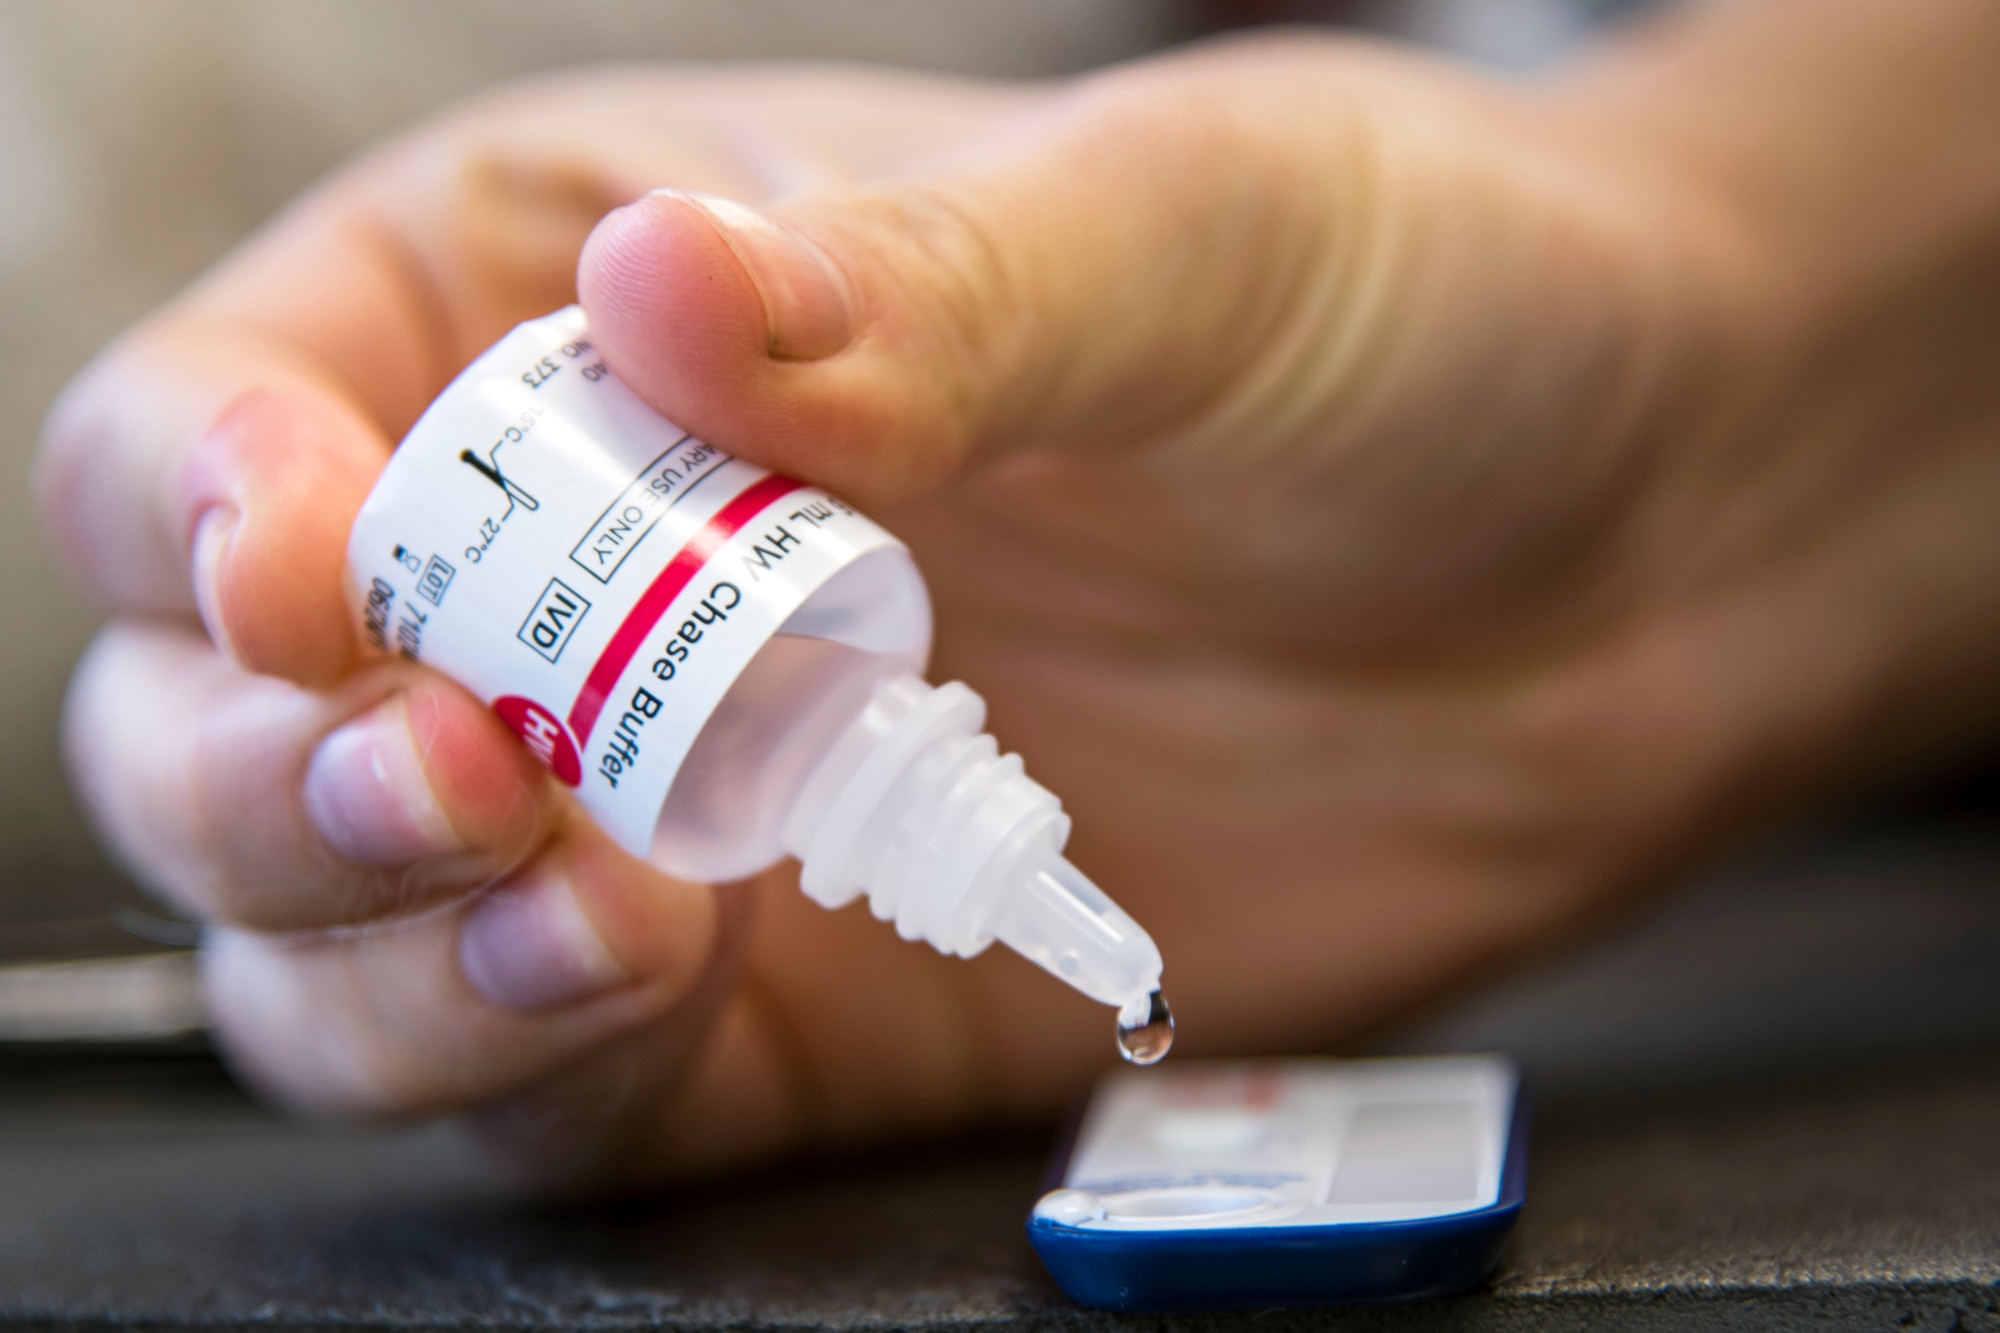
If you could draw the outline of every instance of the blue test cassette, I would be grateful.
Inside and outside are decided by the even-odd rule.
[[[1476,1055],[1405,1059],[1196,1062],[1108,1074],[1098,1086],[1028,1220],[1029,1240],[1061,1288],[1083,1305],[1115,1310],[1152,1311],[1400,1301],[1452,1294],[1476,1285],[1489,1274],[1523,1201],[1527,1118],[1518,1071],[1503,1057]]]

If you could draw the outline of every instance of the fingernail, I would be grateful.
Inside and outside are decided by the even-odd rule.
[[[661,189],[654,196],[679,200],[703,212],[726,240],[756,284],[765,309],[771,354],[788,359],[816,360],[845,348],[853,336],[855,317],[851,288],[841,268],[820,246],[797,231],[769,219],[745,205],[720,196]]]
[[[220,601],[219,581],[221,567],[239,524],[240,515],[232,505],[213,505],[202,514],[195,528],[190,558],[190,575],[198,612],[212,640],[224,653],[234,657]]]
[[[309,817],[325,842],[340,855],[363,865],[388,866],[401,865],[465,850],[429,783],[409,724],[405,703],[399,696],[347,723],[321,740],[307,764],[303,794]]]
[[[460,937],[460,967],[473,988],[494,1004],[514,1010],[533,1011],[574,1003],[617,986],[627,978],[581,909],[567,880],[550,876],[533,883],[494,892],[479,902],[466,918]]]

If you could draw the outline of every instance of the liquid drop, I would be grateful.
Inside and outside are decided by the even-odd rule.
[[[1139,997],[1118,1011],[1116,1040],[1119,1050],[1126,1061],[1141,1066],[1155,1064],[1167,1054],[1173,1042],[1175,1030],[1174,1019],[1163,992],[1155,990],[1148,995]]]

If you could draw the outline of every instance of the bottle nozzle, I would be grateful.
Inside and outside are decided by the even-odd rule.
[[[802,859],[801,888],[822,905],[835,909],[864,894],[877,918],[893,921],[904,938],[926,940],[942,952],[972,957],[997,939],[1087,996],[1120,1010],[1121,1049],[1142,1064],[1164,1055],[1173,1024],[1159,989],[1162,955],[1145,931],[1060,853],[1070,825],[1055,796],[1027,777],[1017,756],[1002,755],[993,737],[981,733],[985,705],[962,683],[933,687],[912,675],[887,679],[823,758],[787,816],[784,844]]]
[[[1114,1006],[1124,1007],[1157,991],[1162,971],[1161,955],[1147,932],[1064,857],[1052,856],[1021,884],[996,903],[985,928],[1001,942],[1093,999]]]

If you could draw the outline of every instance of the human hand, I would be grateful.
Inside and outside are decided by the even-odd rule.
[[[178,903],[215,921],[205,967],[218,1027],[241,1068],[294,1105],[333,1112],[467,1110],[527,1168],[631,1179],[1053,1105],[1110,1054],[1108,1017],[1014,959],[942,960],[856,912],[820,913],[781,871],[721,889],[671,882],[594,834],[475,700],[419,670],[361,660],[339,586],[346,529],[387,450],[454,370],[514,322],[567,301],[578,252],[599,214],[661,183],[773,204],[789,231],[739,230],[686,196],[651,196],[605,221],[582,256],[581,297],[620,376],[674,419],[730,450],[845,492],[910,540],[937,593],[939,679],[962,675],[990,700],[996,731],[1077,816],[1071,855],[1156,935],[1191,1052],[1319,1045],[1568,926],[1771,801],[1866,765],[1887,724],[1934,754],[1941,709],[1981,659],[1948,628],[1993,591],[1984,577],[1938,580],[1992,540],[1956,434],[1898,459],[1828,445],[1823,379],[1766,225],[1634,115],[1600,114],[1590,91],[1530,97],[1377,48],[1293,36],[1176,56],[1065,86],[1021,90],[864,76],[587,76],[471,108],[386,150],[323,189],[85,373],[51,420],[44,495],[73,556],[122,612],[81,668],[69,726],[78,781],[129,864]]]

